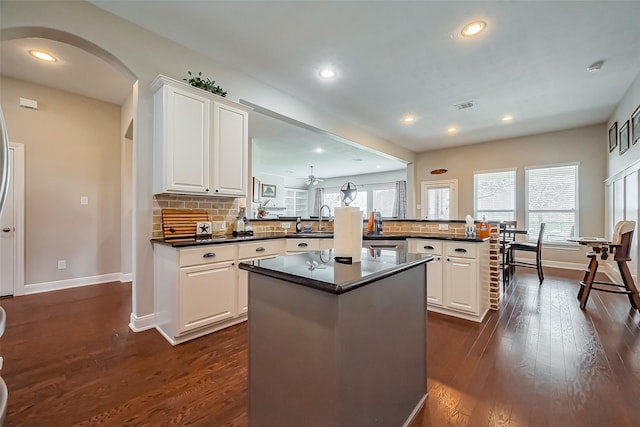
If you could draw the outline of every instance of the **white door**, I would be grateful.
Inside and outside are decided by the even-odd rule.
[[[6,198],[5,205],[0,216],[0,257],[1,261],[0,268],[0,296],[14,295],[15,257],[15,246],[14,189],[14,183],[13,174],[15,167],[14,151],[10,148],[9,153],[9,169],[10,173],[8,191]]]
[[[446,220],[458,218],[457,207],[457,180],[445,180],[441,181],[434,181],[422,182],[421,187],[421,201],[422,217],[428,219],[439,219]]]
[[[0,216],[0,296],[24,294],[24,253],[23,249],[24,235],[24,148],[23,144],[10,143],[9,150],[9,185],[5,205]]]

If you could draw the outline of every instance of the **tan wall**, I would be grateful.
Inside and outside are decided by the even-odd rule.
[[[25,285],[33,284],[120,272],[120,107],[115,105],[10,78],[0,77],[1,100],[10,140],[25,145]],[[38,111],[18,107],[19,97],[38,100]],[[63,259],[67,262],[66,270],[57,270],[57,261]],[[89,196],[89,205],[80,205],[80,196]]]
[[[458,199],[458,213],[460,218],[474,213],[474,171],[482,171],[512,168],[517,168],[516,183],[516,209],[518,225],[525,227],[525,166],[533,166],[571,162],[580,162],[579,173],[579,234],[586,236],[604,236],[604,189],[603,182],[605,178],[607,149],[602,137],[605,132],[605,125],[597,125],[569,130],[496,141],[422,153],[418,155],[415,171],[416,175],[416,190],[419,204],[420,182],[447,179],[457,179],[459,192]],[[584,263],[584,250],[576,248],[566,248],[556,249],[546,246],[543,259],[561,262]],[[442,175],[431,175],[430,170],[444,167],[448,172]],[[422,213],[418,210],[419,217],[423,217]]]

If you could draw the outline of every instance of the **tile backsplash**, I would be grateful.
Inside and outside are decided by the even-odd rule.
[[[210,221],[226,221],[226,229],[223,234],[231,234],[233,230],[233,224],[238,212],[240,199],[229,197],[207,197],[161,194],[153,197],[152,230],[152,238],[158,238],[162,237],[162,209],[168,208],[175,209],[201,209],[207,212]]]

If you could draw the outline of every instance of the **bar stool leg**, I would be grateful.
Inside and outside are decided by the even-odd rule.
[[[578,298],[580,301],[580,308],[583,309],[585,308],[592,286],[597,271],[598,265],[597,257],[595,255],[590,257],[590,260],[588,268],[585,272],[584,280],[580,283],[581,287],[578,294]]]
[[[638,291],[633,280],[633,278],[628,268],[626,261],[617,261],[617,262],[622,278],[626,290],[630,292],[628,296],[631,306],[637,310],[640,310],[640,296],[638,295]]]

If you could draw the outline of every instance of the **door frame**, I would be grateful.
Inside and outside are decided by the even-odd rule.
[[[421,218],[426,219],[426,212],[428,212],[427,205],[428,198],[426,196],[427,189],[432,188],[443,188],[448,187],[450,190],[450,219],[458,219],[458,179],[451,179],[449,180],[421,181],[421,185]],[[427,218],[428,219],[438,219],[436,218]]]
[[[9,149],[12,153],[13,157],[13,168],[10,172],[10,177],[13,181],[13,192],[14,198],[13,202],[14,216],[14,275],[13,296],[23,295],[25,291],[25,287],[24,232],[24,199],[25,195],[24,176],[24,169],[25,165],[24,156],[24,144],[19,143],[9,142]]]

